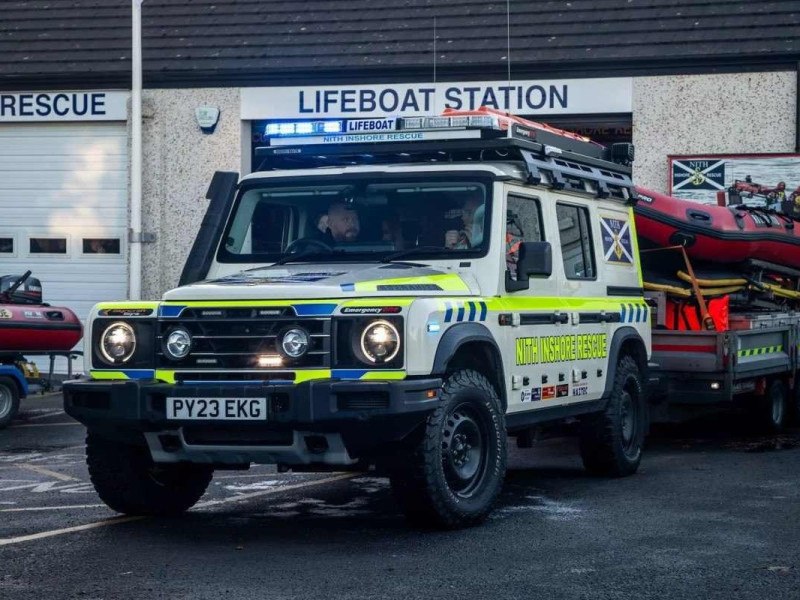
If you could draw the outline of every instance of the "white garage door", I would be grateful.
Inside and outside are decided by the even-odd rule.
[[[93,303],[127,298],[127,270],[128,166],[126,125],[122,123],[77,122],[73,123],[10,123],[0,125],[0,275],[20,274],[29,269],[42,282],[44,301],[70,308],[84,321]],[[59,371],[67,366],[62,360]]]

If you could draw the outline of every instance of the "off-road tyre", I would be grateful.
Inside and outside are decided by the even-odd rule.
[[[781,379],[774,379],[768,383],[767,388],[763,396],[752,397],[752,404],[754,423],[757,432],[769,434],[781,432],[788,424],[790,412],[787,385]]]
[[[631,475],[637,471],[640,461],[648,424],[648,409],[639,368],[635,360],[630,355],[625,355],[620,358],[616,368],[611,396],[605,409],[602,413],[586,417],[582,420],[580,434],[580,453],[585,469],[592,475],[611,477],[621,477]]]
[[[473,370],[458,370],[447,376],[442,388],[442,404],[429,415],[423,427],[407,440],[389,467],[391,487],[397,500],[408,519],[417,526],[451,529],[473,526],[486,520],[502,488],[506,467],[506,438],[505,419],[496,390],[486,377]]]
[[[0,429],[7,427],[18,412],[20,403],[20,395],[15,381],[8,377],[0,377]]]
[[[175,516],[188,510],[203,496],[213,476],[213,468],[201,465],[158,465],[153,462],[147,447],[115,442],[90,431],[87,435],[86,444],[87,463],[91,481],[101,500],[113,510],[128,515]]]

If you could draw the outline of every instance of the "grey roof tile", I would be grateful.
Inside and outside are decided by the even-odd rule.
[[[303,74],[310,80],[326,73],[405,69],[426,72],[432,63],[434,16],[436,20],[437,67],[443,74],[449,69],[503,68],[507,60],[506,1],[473,0],[143,0],[144,78],[165,81],[189,72],[211,76],[218,85],[249,72],[266,78],[291,72]],[[533,70],[539,65],[559,65],[564,69],[597,62],[619,67],[668,60],[689,66],[699,61],[730,61],[739,57],[788,60],[800,59],[800,0],[511,0],[511,55],[515,68]],[[79,83],[82,78],[122,77],[130,68],[130,0],[5,0],[0,3],[0,85],[7,87],[10,82],[69,78]]]

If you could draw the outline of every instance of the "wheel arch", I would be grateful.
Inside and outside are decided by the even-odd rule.
[[[618,363],[622,356],[629,355],[635,360],[639,368],[642,386],[646,386],[647,378],[646,374],[648,365],[647,351],[644,341],[636,329],[632,327],[622,327],[617,330],[612,337],[609,353],[607,373],[603,396],[603,400],[608,400],[612,392]]]
[[[17,369],[5,369],[0,365],[0,378],[4,378],[10,380],[15,387],[19,398],[22,399],[26,397],[28,389],[27,384],[22,376]]]
[[[446,330],[438,344],[432,369],[432,375],[444,376],[455,368],[472,368],[485,376],[494,385],[500,399],[503,412],[507,409],[507,396],[502,355],[495,339],[487,327],[480,323],[469,322],[455,325]]]

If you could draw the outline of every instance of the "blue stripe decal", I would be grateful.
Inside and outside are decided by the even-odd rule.
[[[178,317],[183,310],[187,306],[167,305],[163,305],[159,307],[158,317]]]
[[[122,370],[121,372],[125,374],[129,379],[155,379],[155,370],[139,369],[134,369],[132,370]]]
[[[636,314],[635,321],[637,322],[641,322],[642,320],[642,315],[641,306],[637,304],[636,309]]]
[[[456,320],[459,322],[463,321],[464,317],[464,312],[465,312],[463,304],[458,307],[457,318]]]
[[[346,284],[341,284],[340,286],[342,291],[345,292],[354,292],[354,283],[348,283]]]
[[[475,319],[476,311],[476,307],[474,302],[468,302],[467,304],[469,308],[469,313],[468,320],[470,321],[474,321]]]
[[[332,378],[349,379],[359,379],[369,371],[365,369],[335,369],[331,371]]]
[[[485,321],[487,316],[487,304],[484,302],[480,302],[481,311],[480,316],[480,321]]]
[[[297,316],[327,316],[332,314],[337,307],[337,304],[297,304],[299,305],[292,305],[296,312]]]
[[[634,308],[632,304],[627,304],[628,310],[628,318],[627,322],[632,323],[634,320]]]
[[[625,304],[621,304],[620,317],[620,322],[624,323],[626,318],[626,306]]]
[[[452,306],[450,302],[445,302],[446,309],[445,314],[444,321],[447,323],[451,322],[453,314]]]

